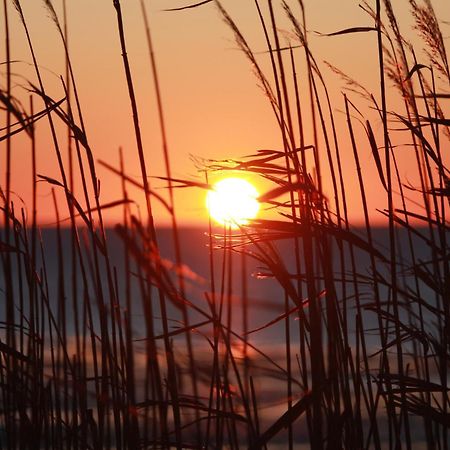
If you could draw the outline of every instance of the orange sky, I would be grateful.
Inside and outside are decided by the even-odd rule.
[[[188,4],[188,0],[155,0],[147,2],[163,98],[173,177],[203,181],[190,157],[224,159],[255,153],[260,148],[282,149],[282,141],[268,102],[260,89],[245,57],[237,50],[232,35],[213,4],[181,12],[164,12],[163,9]],[[111,0],[68,0],[69,24],[69,44],[89,139],[95,157],[118,167],[118,147],[124,148],[127,174],[139,179],[140,172],[116,24],[115,11]],[[374,25],[354,0],[315,0],[306,2],[311,47],[318,61],[327,60],[363,84],[377,96],[379,89],[375,33],[330,37],[316,36],[313,31],[326,33],[350,27]],[[137,95],[148,169],[151,176],[165,176],[153,85],[143,22],[138,0],[123,0],[122,5],[129,56]],[[49,95],[58,100],[64,95],[58,77],[64,73],[64,53],[56,30],[40,0],[23,0],[22,4]],[[323,65],[324,74],[331,90],[338,123],[352,220],[358,223],[362,218],[356,177],[342,114],[342,82]],[[12,59],[21,61],[14,64],[14,94],[27,103],[23,77],[36,82],[24,34],[15,11],[10,7]],[[30,144],[24,135],[13,139],[12,190],[30,207],[31,187]],[[255,52],[266,49],[253,1],[224,0],[223,4],[242,31]],[[205,193],[197,188],[177,191],[175,207],[180,224],[206,224]],[[355,121],[358,136],[361,140],[361,161],[366,178],[371,210],[386,207],[367,141]],[[38,128],[38,173],[60,179],[45,119]],[[103,203],[122,198],[119,178],[98,166]],[[49,185],[39,182],[39,217],[41,224],[52,223],[54,216]],[[413,36],[407,2],[394,2],[405,34]],[[413,181],[415,173],[409,164],[411,155],[399,155],[403,175]],[[436,2],[437,15],[443,20],[450,20],[450,13],[443,2]],[[0,142],[0,182],[4,187],[5,145]],[[119,208],[107,213],[108,223],[120,221],[122,212]],[[279,28],[288,31],[292,29],[278,7]],[[367,111],[367,104],[355,95],[349,95],[362,111]],[[267,55],[262,54],[257,56],[270,78]],[[139,192],[130,190],[133,200],[143,207],[143,198]],[[157,224],[167,223],[167,216],[156,208]],[[399,107],[398,95],[389,98],[389,107]],[[255,180],[259,190],[264,191],[270,185],[260,180]],[[324,174],[325,193],[331,193],[328,177]],[[65,130],[61,127],[59,135],[64,148]],[[306,143],[312,143],[311,129],[307,129]],[[161,187],[165,184],[151,179],[152,187]],[[4,66],[2,66],[1,87],[5,87]],[[61,13],[61,1],[54,1],[56,10]],[[306,89],[305,81],[300,75],[300,89]],[[374,124],[380,140],[380,124]],[[3,43],[4,29],[2,24],[1,38]],[[76,193],[81,195],[79,181]],[[2,44],[1,59],[5,59]],[[36,101],[36,109],[43,107]],[[303,55],[298,51],[299,62]]]

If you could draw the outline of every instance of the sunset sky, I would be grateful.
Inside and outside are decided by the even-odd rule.
[[[162,10],[194,3],[187,0],[146,0],[163,99],[173,177],[201,181],[205,181],[191,158],[224,159],[253,154],[259,149],[282,149],[281,136],[269,104],[258,85],[249,63],[236,46],[233,36],[213,3],[189,10],[170,12]],[[130,106],[123,68],[114,7],[111,0],[67,0],[69,45],[89,140],[96,160],[104,160],[118,168],[119,164],[118,148],[123,147],[127,174],[139,180],[140,174]],[[351,27],[373,26],[373,22],[354,0],[305,0],[311,48],[318,62],[327,61],[364,85],[378,98],[379,79],[375,33],[362,33],[331,37],[320,36],[314,32],[328,33]],[[151,176],[165,176],[153,81],[139,0],[122,0],[122,6],[128,50],[138,103],[148,169]],[[23,0],[22,5],[49,96],[58,100],[64,96],[59,76],[65,73],[64,52],[57,31],[41,1]],[[357,223],[362,219],[355,169],[348,142],[342,95],[343,82],[322,63],[321,68],[331,91],[341,145],[352,220]],[[16,12],[10,3],[11,52],[14,93],[27,106],[28,98],[23,88],[28,80],[37,83],[24,33]],[[254,2],[239,0],[224,0],[223,4],[248,41],[271,80],[269,61]],[[23,135],[13,139],[12,190],[18,195],[12,199],[20,205],[22,198],[28,210],[31,201],[30,141]],[[199,189],[180,189],[176,196],[177,217],[181,224],[206,225],[205,192]],[[370,207],[376,221],[375,208],[386,208],[384,196],[379,196],[381,186],[364,132],[355,119],[355,129],[360,143],[361,161],[366,178]],[[60,179],[55,154],[49,137],[47,121],[42,119],[38,128],[38,173]],[[97,165],[103,203],[121,198],[120,178]],[[49,185],[41,181],[38,188],[40,221],[44,226],[55,220]],[[413,39],[414,34],[408,1],[393,2],[404,33]],[[282,9],[276,1],[278,28],[286,30],[284,43],[298,44]],[[373,125],[381,146],[381,126],[366,102],[354,94],[349,94],[352,101],[373,120]],[[408,160],[412,159],[407,149],[400,149],[399,158],[404,176],[414,182],[417,173],[408,171]],[[437,15],[444,21],[450,19],[450,11],[444,2],[436,2]],[[143,194],[130,188],[130,195],[144,213]],[[0,144],[1,184],[4,185],[5,146]],[[112,224],[122,216],[121,207],[107,213],[108,222]],[[387,108],[399,107],[401,100],[394,91]],[[157,224],[167,224],[168,216],[156,208]],[[306,98],[307,94],[304,72],[299,71],[299,84]],[[266,181],[253,180],[261,193],[271,187]],[[60,126],[59,134],[65,156],[65,129]],[[302,49],[296,49],[300,69],[304,66]],[[152,187],[163,188],[166,183],[151,178]],[[62,1],[53,3],[62,21]],[[414,38],[419,58],[425,60],[418,40]],[[324,174],[325,195],[330,191],[329,177]],[[0,84],[5,87],[5,66],[2,66]],[[306,143],[312,143],[311,128],[306,130]],[[35,110],[42,109],[42,103],[35,100]],[[5,60],[4,44],[1,45],[1,60]],[[76,194],[81,195],[80,183],[77,179]],[[299,12],[297,2],[291,2],[294,11]],[[4,25],[0,35],[4,43]],[[392,137],[401,144],[401,136]],[[305,101],[305,114],[309,111]]]

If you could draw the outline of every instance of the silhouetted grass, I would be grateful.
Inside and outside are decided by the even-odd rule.
[[[154,85],[163,154],[143,148],[135,87],[128,57],[121,1],[114,0],[109,7],[114,8],[141,173],[140,181],[127,174],[125,153],[119,149],[119,167],[108,161],[97,162],[117,175],[123,197],[108,203],[101,203],[95,153],[89,142],[68,46],[70,24],[64,0],[62,24],[50,0],[43,2],[64,46],[66,74],[60,78],[65,97],[55,101],[47,93],[28,24],[19,0],[4,1],[5,59],[2,63],[7,85],[0,92],[5,124],[0,127],[5,151],[5,185],[1,187],[2,228],[0,245],[2,309],[0,327],[0,448],[134,449],[141,448],[295,448],[302,444],[315,449],[408,448],[448,449],[449,441],[450,284],[448,230],[450,180],[447,166],[450,122],[445,107],[450,76],[444,37],[430,1],[410,3],[418,34],[423,38],[427,59],[420,61],[413,47],[403,38],[391,1],[364,2],[361,6],[374,25],[333,31],[325,39],[370,32],[378,44],[373,58],[379,68],[379,91],[372,92],[334,66],[324,74],[309,44],[304,2],[255,1],[255,15],[267,47],[255,53],[220,1],[203,1],[168,9],[167,15],[214,5],[249,63],[272,109],[280,134],[279,149],[260,149],[239,161],[208,161],[199,167],[204,182],[173,179],[162,97],[145,2],[140,3],[149,54],[149,79]],[[206,225],[207,238],[190,245],[176,215],[175,188],[209,189],[212,174],[249,173],[264,178],[271,187],[258,198],[265,208],[278,211],[278,219],[259,218],[236,230]],[[14,95],[9,23],[11,14],[17,12],[28,45],[37,82],[29,81],[28,107]],[[32,213],[28,218],[13,200],[11,185],[14,139],[18,133],[28,136],[32,165]],[[46,117],[59,169],[59,179],[36,172],[38,141],[34,130]],[[56,223],[53,231],[38,227],[36,182],[51,184]],[[370,153],[386,208],[374,212],[367,196],[367,183],[373,183],[360,163]],[[169,200],[151,188],[147,162],[163,157]],[[415,162],[418,182],[413,186],[403,173],[392,132],[401,132],[403,148]],[[348,174],[356,178],[364,221],[362,228],[351,225]],[[249,279],[251,274],[261,283],[269,277],[278,291],[268,304],[252,298]],[[341,99],[342,121],[337,116],[326,84],[329,76],[342,78],[347,88]],[[105,228],[102,211],[120,206],[124,218],[112,229]],[[170,215],[170,232],[158,228],[153,204],[159,201]],[[200,276],[185,265],[187,248],[205,263]],[[280,17],[287,18],[296,40],[285,45],[279,26]],[[130,186],[145,196],[146,209],[142,216],[136,214]],[[390,97],[401,95],[402,109],[390,111]],[[387,220],[384,232],[375,226],[375,213]],[[274,347],[257,337],[277,335],[279,343]],[[67,130],[67,159],[58,128]],[[343,167],[343,153],[353,156],[354,167]],[[263,72],[260,57],[269,60],[270,73]],[[256,309],[271,314],[270,319],[254,317]],[[173,248],[173,262],[164,256],[168,247]]]

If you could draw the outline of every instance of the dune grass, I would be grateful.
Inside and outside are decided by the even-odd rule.
[[[255,1],[255,15],[267,46],[262,54],[254,52],[220,1],[194,2],[167,12],[173,14],[212,3],[235,38],[271,106],[280,134],[280,148],[254,151],[241,161],[209,161],[200,167],[205,182],[173,179],[161,91],[145,2],[140,2],[163,145],[162,155],[148,152],[142,141],[136,91],[128,57],[121,1],[110,2],[115,13],[141,175],[140,180],[127,175],[125,153],[120,151],[120,167],[97,160],[87,134],[71,60],[65,3],[63,19],[59,19],[50,0],[43,2],[57,28],[65,51],[66,73],[60,78],[66,96],[58,101],[47,96],[28,25],[19,0],[2,2],[6,51],[0,97],[5,121],[0,134],[6,162],[2,187],[0,369],[0,448],[130,449],[145,448],[341,448],[449,448],[450,287],[448,225],[450,178],[446,165],[450,120],[445,112],[450,76],[444,37],[430,1],[409,3],[428,56],[425,62],[403,38],[390,0],[362,3],[372,26],[339,30],[329,35],[372,33],[376,36],[379,91],[372,92],[330,64],[325,74],[309,45],[304,2]],[[199,277],[184,265],[183,248],[187,245],[177,217],[174,190],[177,186],[208,189],[211,173],[252,172],[274,186],[259,197],[264,207],[277,209],[279,219],[257,219],[235,231],[209,223],[207,239],[197,251],[205,255],[202,275],[206,277],[201,300],[191,297],[190,283]],[[9,24],[11,14],[18,14],[29,46],[36,79],[29,81],[28,105],[14,96]],[[11,196],[11,161],[16,133],[28,135],[34,188],[28,217]],[[253,321],[249,282],[254,266],[253,279],[271,279],[277,288],[276,310],[267,322]],[[47,119],[59,168],[59,179],[36,173],[36,127]],[[364,219],[363,229],[351,225],[349,195],[342,159],[344,152],[352,154]],[[36,182],[51,184],[57,226],[51,233],[37,224]],[[368,180],[359,161],[370,152],[386,207],[383,211],[372,211],[366,195]],[[97,163],[116,174],[123,196],[112,203],[101,203]],[[392,131],[401,129],[403,144],[415,159],[418,185],[410,185],[398,160]],[[172,218],[167,239],[173,249],[173,262],[165,258],[153,202],[161,202]],[[168,200],[152,189],[146,164],[154,158],[164,158]],[[340,105],[332,105],[326,80],[330,75],[343,80],[347,87]],[[112,231],[104,226],[104,209],[123,208],[123,219]],[[137,216],[128,189],[139,188],[145,197],[146,211]],[[281,16],[288,18],[296,42],[285,46],[278,24]],[[255,337],[274,331],[282,345],[274,350]],[[402,109],[390,111],[388,98],[400,94]],[[373,224],[376,213],[387,219],[384,234]],[[64,149],[57,133],[61,126],[67,130],[68,144]],[[362,115],[360,102],[370,105],[377,118]],[[82,194],[76,198],[73,177],[80,177]],[[269,58],[271,73],[264,73],[259,58]],[[344,112],[343,126],[336,116],[336,107]],[[57,201],[56,191],[64,193],[64,205]],[[324,191],[324,179],[328,177],[331,191]],[[388,237],[380,246],[379,236]]]

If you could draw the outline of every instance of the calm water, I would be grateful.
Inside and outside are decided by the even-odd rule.
[[[258,274],[267,272],[267,268],[260,262],[247,255],[243,260],[241,253],[234,253],[230,262],[225,262],[226,269],[231,266],[231,272],[225,274],[225,284],[222,277],[224,266],[222,249],[214,249],[213,267],[217,303],[222,296],[224,300],[224,322],[229,321],[234,331],[243,338],[245,326],[247,331],[255,330],[268,324],[285,311],[285,295],[276,280]],[[186,294],[189,301],[209,314],[210,310],[205,295],[211,292],[211,270],[209,256],[209,238],[204,230],[196,228],[180,229],[180,240],[186,287]],[[45,270],[51,307],[56,317],[58,300],[62,291],[60,281],[64,279],[64,295],[67,311],[67,324],[69,336],[74,330],[71,276],[71,239],[69,230],[62,230],[63,265],[57,259],[57,232],[53,229],[43,229],[42,234],[44,258],[40,257],[38,266]],[[256,389],[264,394],[264,401],[267,406],[261,411],[261,420],[268,423],[285,411],[284,392],[284,383],[274,383],[273,366],[258,355],[257,351],[249,348],[247,356],[261,366],[260,377],[256,379]],[[250,334],[247,339],[249,343],[269,356],[281,366],[285,367],[286,351],[286,324],[283,319],[272,325]],[[119,306],[123,312],[125,306],[124,245],[117,233],[112,228],[108,232],[108,249],[113,267],[116,269],[119,295]],[[136,341],[145,337],[145,322],[142,303],[140,276],[134,263],[131,268],[131,294],[133,333]],[[211,352],[207,338],[211,336],[212,327],[208,324],[193,332],[194,347],[200,370],[207,374],[211,364]],[[346,309],[343,308],[343,292],[339,281],[336,287],[342,313],[346,319],[350,346],[355,345],[355,324],[356,310],[352,287],[348,285],[346,293]],[[398,236],[399,283],[414,288],[406,264],[411,258],[406,234],[402,229]],[[158,229],[158,240],[164,263],[176,283],[171,266],[175,260],[171,229]],[[276,252],[289,273],[295,273],[295,247],[292,240],[281,240],[276,243]],[[365,333],[369,350],[375,352],[380,344],[378,334],[371,331],[377,326],[377,318],[374,312],[366,311],[363,316]],[[291,352],[293,359],[298,354],[299,328],[296,314],[292,314],[289,319]],[[364,251],[356,249],[355,253],[357,270],[360,275],[370,277],[370,259]],[[379,250],[387,255],[388,233],[386,229],[374,229],[374,239]],[[414,237],[414,249],[417,260],[428,260],[430,256],[429,248],[419,238]],[[182,326],[180,310],[171,302],[167,303],[172,331]],[[162,333],[161,316],[157,295],[153,292],[152,303],[156,335]],[[27,289],[18,283],[19,269],[15,262],[13,275],[18,300],[23,295],[26,312]],[[371,285],[360,284],[360,296],[363,304],[373,303],[374,299]],[[83,317],[83,285],[78,269],[77,302],[78,314]],[[174,337],[175,350],[181,360],[186,350],[183,336]],[[144,366],[144,342],[137,341],[136,347],[137,351],[136,364]],[[339,256],[334,247],[331,256],[337,279],[341,278]],[[203,322],[206,318],[192,309],[188,316],[191,324]],[[243,322],[242,295],[245,289],[247,299],[247,325]],[[95,295],[91,275],[88,270],[89,285],[88,290],[91,301],[95,304]],[[426,286],[420,286],[422,297],[433,303],[434,299]],[[232,343],[238,355],[243,346],[243,340],[235,337]],[[4,275],[2,270],[0,274],[0,296],[4,296]],[[84,252],[86,268],[93,262],[89,259],[90,252]],[[347,252],[345,259],[346,270],[351,271],[350,258]],[[387,289],[380,287],[380,297],[385,300],[388,294]],[[388,270],[381,265],[377,268],[385,276],[389,275]],[[434,317],[425,316],[426,321],[432,329]],[[424,438],[419,428],[416,437],[418,442]],[[94,321],[98,324],[98,315],[94,306]],[[324,299],[319,297],[318,302],[325,307]],[[362,230],[354,229],[355,233],[362,236]],[[408,314],[404,311],[402,317],[406,322]],[[291,300],[288,308],[293,308],[295,304]],[[319,280],[318,289],[323,288]],[[1,310],[1,321],[5,313]],[[295,287],[297,283],[293,278],[292,282]],[[220,238],[213,242],[220,244]],[[107,285],[104,277],[105,293]],[[251,251],[258,252],[254,246]]]
[[[260,262],[246,255],[245,262],[245,283],[248,299],[249,321],[248,326],[249,330],[255,329],[269,322],[284,312],[284,292],[277,281],[269,277],[262,277],[257,274],[267,273],[267,268]],[[209,238],[204,230],[198,228],[180,229],[180,244],[186,284],[186,292],[188,299],[201,308],[208,308],[204,293],[211,292],[209,250]],[[70,295],[71,291],[71,239],[69,230],[62,230],[62,241],[64,262],[64,268],[60,267],[57,257],[57,238],[55,230],[45,228],[42,232],[48,287],[51,300],[58,297],[58,280],[64,274],[67,302],[71,303]],[[220,292],[223,287],[226,298],[231,278],[232,291],[233,328],[237,331],[242,327],[241,309],[243,286],[242,255],[233,253],[231,264],[231,277],[226,273],[224,288],[222,285],[223,253],[222,249],[214,249],[214,273],[216,298],[220,298]],[[108,233],[108,248],[112,265],[117,269],[119,289],[119,301],[124,307],[124,243],[114,230],[110,229]],[[401,229],[398,236],[398,249],[397,253],[399,260],[398,282],[413,288],[410,271],[406,270],[410,260],[406,233]],[[161,253],[165,265],[172,274],[171,265],[175,261],[172,233],[170,229],[158,229],[158,239]],[[277,240],[276,250],[288,272],[295,273],[295,248],[292,240]],[[284,342],[284,333],[280,333],[280,327],[273,326],[252,335],[252,339],[258,339],[274,345],[280,341]],[[370,261],[366,252],[355,247],[356,270],[362,276],[371,277]],[[382,253],[388,255],[388,233],[385,228],[374,229],[374,240]],[[427,260],[431,258],[429,248],[418,237],[413,237],[416,260]],[[138,310],[140,307],[140,287],[136,267],[132,266],[131,273],[133,302]],[[349,329],[353,331],[355,304],[350,282],[346,294]],[[372,285],[360,284],[360,294],[363,303],[373,303]],[[332,259],[335,269],[336,279],[341,279],[339,256],[334,247]],[[375,314],[368,312],[365,318],[368,330],[376,325]],[[422,297],[434,301],[429,289],[424,285],[420,286]],[[390,274],[382,263],[376,267],[387,278]],[[83,293],[81,277],[78,276],[79,304]],[[178,316],[178,310],[169,303],[169,315]],[[347,273],[351,270],[350,259],[347,252],[345,262]],[[139,333],[140,319],[138,313],[135,318],[136,333]],[[338,281],[336,285],[339,301],[342,302],[342,292]],[[380,297],[386,299],[387,290],[380,286]],[[192,320],[205,320],[196,313],[192,313]],[[155,298],[155,315],[159,316],[158,302]],[[355,233],[363,237],[362,230],[355,229]],[[220,238],[213,241],[218,245],[222,242]],[[0,275],[0,282],[3,283],[3,271]],[[294,278],[291,283],[296,287],[297,283]],[[259,251],[254,247],[250,247],[250,251]],[[294,303],[290,301],[290,308],[295,307]],[[318,290],[323,288],[318,281]],[[90,288],[90,294],[94,297],[94,292]],[[85,257],[85,264],[90,262]]]

